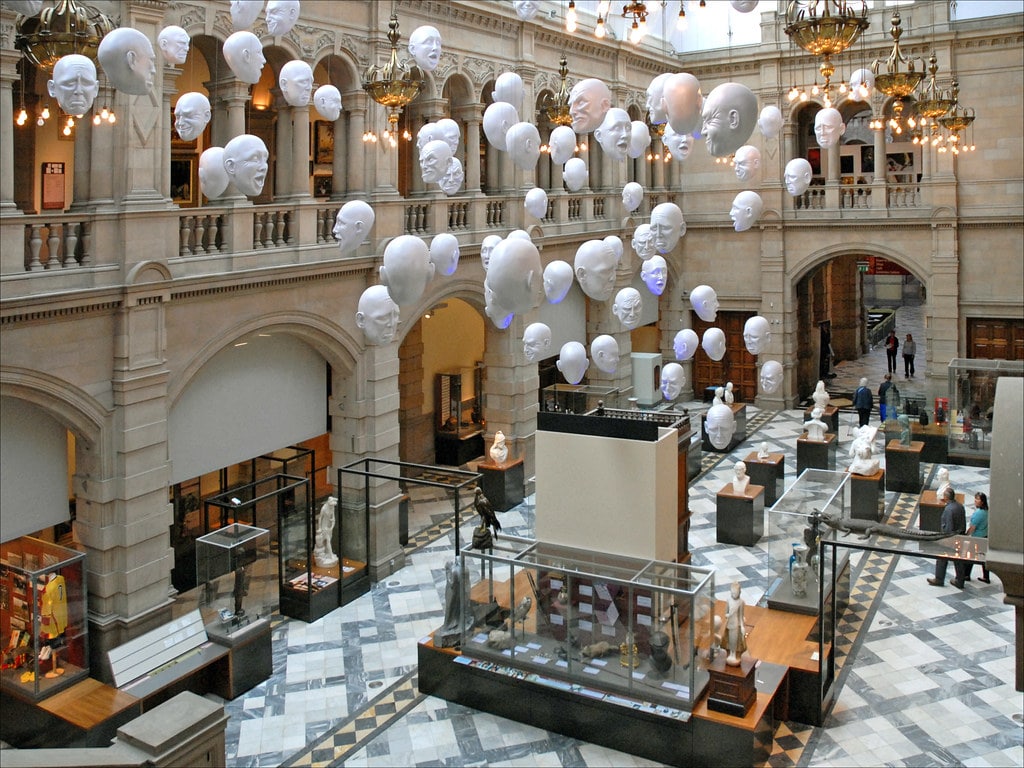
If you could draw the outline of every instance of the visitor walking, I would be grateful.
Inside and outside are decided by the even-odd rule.
[[[915,372],[914,360],[916,352],[916,343],[913,339],[912,334],[908,333],[903,344],[903,357],[905,369],[905,378],[910,378],[914,376]]]
[[[883,381],[878,390],[880,417],[883,424],[887,420],[887,406],[889,402],[889,398],[888,394],[890,389],[894,386],[892,380],[892,373],[886,373]],[[889,418],[895,418],[895,413],[888,415]]]
[[[854,393],[853,402],[853,407],[857,410],[859,418],[859,426],[867,426],[869,422],[870,414],[873,407],[873,399],[872,394],[867,385],[868,381],[866,377],[861,377],[858,388]]]
[[[984,492],[977,492],[974,497],[975,510],[972,514],[969,525],[966,531],[967,535],[988,539],[988,513],[989,515],[987,496]],[[986,562],[982,562],[982,575],[979,580],[986,584],[990,583],[990,575]],[[967,564],[965,578],[970,581],[973,564]]]
[[[894,373],[897,371],[897,354],[900,343],[896,335],[895,330],[890,330],[888,335],[885,340],[885,346],[887,357],[888,373]]]
[[[946,505],[941,515],[940,524],[942,533],[962,535],[966,532],[966,512],[962,504],[957,501],[955,490],[951,487],[947,487],[943,499]],[[944,586],[948,562],[947,558],[937,558],[935,568],[935,577],[926,579],[931,586]],[[964,589],[964,581],[967,575],[967,564],[961,560],[954,560],[955,577],[949,582],[958,589]]]

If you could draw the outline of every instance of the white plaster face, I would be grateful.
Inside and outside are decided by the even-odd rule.
[[[579,246],[574,257],[574,273],[581,288],[588,297],[598,301],[605,301],[611,298],[615,281],[615,273],[618,262],[611,247],[602,240],[588,240]]]
[[[815,116],[814,131],[819,147],[826,148],[836,145],[845,131],[845,126],[843,122],[841,113],[836,108],[822,108]]]
[[[442,140],[434,140],[427,143],[420,152],[419,159],[422,180],[426,183],[435,183],[440,182],[452,157],[451,151],[447,143]]]
[[[794,196],[802,194],[807,190],[810,185],[812,174],[812,168],[809,162],[803,158],[794,158],[787,163],[784,172],[784,181],[787,191]]]
[[[428,247],[420,238],[410,235],[401,235],[393,239],[386,247],[383,256],[383,265],[379,268],[381,283],[386,286],[391,297],[400,307],[415,304],[421,297],[427,284],[434,275],[435,268],[429,257]]]
[[[459,261],[460,253],[458,239],[450,233],[441,233],[432,238],[429,250],[430,261],[434,264],[436,272],[443,276],[450,276],[455,272]]]
[[[201,192],[209,199],[217,199],[223,195],[229,184],[229,179],[224,168],[223,155],[224,149],[220,147],[210,147],[200,155],[198,173]]]
[[[635,229],[631,242],[631,246],[638,257],[643,260],[649,259],[656,254],[654,243],[654,237],[649,224],[641,224]]]
[[[526,230],[520,229],[511,230],[506,237],[516,239],[514,238],[522,239],[528,242],[532,242],[532,239],[530,235]]]
[[[760,112],[757,125],[762,134],[765,138],[773,138],[777,137],[782,127],[783,121],[783,117],[779,108],[773,105],[767,105]]]
[[[265,60],[261,43],[255,35],[247,31],[238,31],[229,36],[222,46],[225,60],[237,79],[245,83],[254,84],[258,82]]]
[[[720,450],[727,448],[735,432],[736,427],[734,414],[731,408],[724,404],[711,405],[706,415],[705,426],[709,442],[716,448]]]
[[[342,107],[342,101],[339,89],[330,84],[319,86],[314,94],[313,99],[314,105],[318,114],[326,120],[331,121],[336,121],[340,115]]]
[[[724,357],[726,350],[726,338],[724,333],[720,328],[712,327],[705,331],[701,340],[701,346],[710,359],[715,361],[719,361]]]
[[[747,350],[750,354],[756,356],[762,354],[767,348],[771,338],[769,321],[760,315],[749,318],[745,323],[743,333],[744,343]]]
[[[542,219],[547,212],[548,200],[546,191],[538,187],[536,187],[527,192],[524,198],[524,210],[536,219]]]
[[[673,342],[674,353],[677,360],[684,361],[692,359],[699,345],[699,339],[695,331],[691,329],[681,329],[675,336]]]
[[[282,36],[288,34],[298,20],[300,11],[300,0],[268,0],[265,14],[268,30],[273,36]]]
[[[456,157],[452,157],[442,178],[438,185],[446,195],[450,196],[456,194],[463,185],[465,178],[465,174],[463,166],[460,160]]]
[[[730,217],[734,223],[734,231],[741,232],[749,230],[759,218],[763,210],[763,202],[761,197],[756,193],[748,190],[740,192],[734,199],[730,212]]]
[[[537,3],[533,0],[514,0],[513,5],[517,15],[522,20],[530,20],[536,17],[539,10]]]
[[[646,101],[645,105],[649,114],[650,122],[655,125],[665,123],[668,118],[663,97],[663,92],[665,83],[674,73],[662,73],[652,79],[646,91]]]
[[[513,72],[504,72],[495,80],[495,87],[492,98],[494,102],[504,102],[513,106],[517,113],[522,109],[523,98],[524,94],[524,86],[521,76]]]
[[[399,308],[390,296],[386,287],[382,285],[368,287],[361,295],[357,307],[356,324],[363,332],[367,343],[373,345],[382,345],[393,342],[400,316]]]
[[[670,401],[677,400],[686,384],[685,372],[682,366],[677,363],[672,362],[665,365],[662,370],[660,389],[665,400]]]
[[[494,294],[485,278],[484,286],[485,304],[485,313],[492,322],[500,331],[508,328],[515,316],[513,313],[497,304],[494,299]]]
[[[230,4],[230,11],[233,27],[236,31],[247,30],[254,22],[263,8],[263,0],[232,0]]]
[[[607,85],[599,79],[593,78],[587,78],[577,83],[570,91],[569,103],[570,115],[572,119],[572,128],[576,134],[583,134],[591,132],[599,126],[603,120],[607,111],[611,108],[611,92]]]
[[[81,54],[71,54],[60,58],[54,66],[52,79],[47,84],[49,95],[56,99],[60,107],[65,113],[73,115],[82,115],[90,109],[98,93],[97,69],[91,60]]]
[[[597,368],[606,373],[612,374],[616,372],[619,355],[619,345],[615,338],[610,335],[605,334],[597,337],[592,341],[590,349],[591,358]]]
[[[631,287],[627,287],[620,290],[616,295],[612,309],[614,314],[626,330],[632,330],[639,326],[641,317],[642,303],[642,297],[638,290]]]
[[[261,194],[268,171],[269,154],[264,143],[259,137],[249,134],[243,134],[232,139],[224,148],[224,166],[230,180],[242,195],[255,197]]]
[[[655,254],[648,259],[644,260],[641,267],[641,277],[648,289],[653,295],[658,296],[662,295],[666,287],[668,274],[666,261],[662,256]]]
[[[524,331],[523,340],[524,356],[528,363],[547,358],[552,342],[552,336],[550,328],[545,324],[540,322],[536,322],[527,326]]]
[[[488,270],[490,259],[494,248],[501,242],[502,238],[497,235],[489,235],[484,238],[481,245],[481,263],[485,272]]]
[[[550,304],[558,304],[565,298],[572,284],[574,276],[572,266],[562,260],[551,261],[544,269],[543,276],[543,282],[545,297]]]
[[[552,162],[562,166],[573,156],[576,146],[576,133],[568,126],[558,126],[551,131],[548,144]]]
[[[432,72],[437,68],[442,50],[442,41],[440,32],[433,26],[425,25],[415,28],[409,38],[408,49],[416,64],[424,71]]]
[[[197,92],[191,92],[180,95],[174,109],[175,122],[173,126],[183,141],[192,141],[199,137],[211,119],[212,113],[210,103],[204,94]]]
[[[764,363],[761,367],[759,378],[760,389],[763,394],[773,394],[777,392],[782,385],[783,377],[783,368],[780,362],[769,360]]]
[[[748,141],[756,124],[758,115],[757,97],[750,89],[741,84],[730,82],[716,86],[704,100],[701,131],[709,153],[716,157],[725,157],[732,154]]]
[[[654,246],[658,253],[663,254],[670,252],[675,248],[679,240],[685,233],[686,227],[681,210],[675,203],[661,203],[652,210],[650,225],[651,232],[654,238]]]
[[[493,251],[487,273],[487,282],[493,291],[495,303],[515,314],[524,314],[539,305],[543,298],[543,272],[537,247],[530,240],[508,237],[501,241]]]
[[[713,288],[707,285],[698,285],[691,291],[690,298],[691,303],[698,317],[706,322],[714,322],[719,308],[719,304],[716,293]]]
[[[338,242],[340,251],[344,254],[355,250],[366,238],[375,221],[375,214],[372,208],[366,202],[357,200],[345,203],[338,212],[333,230],[333,235]]]
[[[677,162],[685,161],[689,157],[694,140],[691,134],[681,134],[674,131],[670,125],[666,125],[663,133],[662,140],[664,145],[672,155],[672,159]]]
[[[181,26],[170,25],[163,28],[158,35],[157,41],[160,52],[165,62],[170,65],[180,65],[186,61],[190,45],[190,38],[188,34]]]
[[[617,262],[621,261],[624,254],[624,247],[621,238],[615,235],[609,235],[602,239],[612,250]]]
[[[285,100],[290,105],[296,107],[305,107],[309,104],[312,92],[313,78],[312,68],[306,62],[299,60],[291,60],[282,67],[279,76],[279,85]]]
[[[664,82],[663,96],[669,123],[676,132],[682,134],[691,134],[700,127],[701,115],[701,109],[703,101],[699,81],[691,73],[675,73]]]
[[[760,175],[761,159],[761,153],[757,148],[751,145],[745,145],[737,150],[735,156],[735,172],[738,180],[746,182],[756,179]]]
[[[416,137],[416,146],[418,152],[422,152],[423,148],[431,141],[438,140],[443,140],[441,133],[440,128],[436,122],[430,122],[423,125],[418,131]]]
[[[629,144],[627,153],[629,157],[635,159],[641,157],[650,145],[652,140],[650,135],[650,131],[646,123],[642,121],[632,121]]]
[[[869,69],[858,69],[851,74],[850,83],[850,91],[849,98],[855,101],[861,102],[866,101],[871,97],[875,84],[875,74]]]
[[[738,13],[748,13],[754,10],[758,3],[758,0],[730,0],[730,4]]]
[[[97,51],[97,59],[105,74],[115,88],[125,94],[140,95],[151,92],[156,71],[154,49],[149,39],[141,32],[132,28],[120,27],[108,33],[101,41]]]
[[[459,144],[461,137],[461,129],[456,121],[449,118],[442,118],[436,122],[436,126],[440,134],[438,137],[446,142],[452,150],[453,156],[457,153]]]
[[[496,149],[500,151],[507,151],[506,134],[511,127],[519,122],[518,113],[515,107],[503,101],[496,101],[486,108],[483,118],[483,129],[489,143]]]
[[[588,177],[588,170],[585,161],[577,157],[572,157],[565,163],[563,173],[563,180],[568,190],[574,192],[578,191],[586,185]]]
[[[624,110],[617,108],[609,108],[600,124],[594,131],[594,135],[603,150],[612,160],[621,161],[625,159],[630,147],[632,125],[628,113]]]
[[[624,185],[622,192],[622,201],[624,206],[628,212],[633,212],[641,205],[644,194],[644,188],[637,182],[629,182]]]
[[[540,138],[538,129],[531,123],[523,121],[511,126],[506,135],[506,141],[507,149],[514,165],[519,168],[528,171],[535,168],[540,154]]]
[[[585,348],[581,343],[574,341],[569,341],[562,346],[556,366],[568,383],[574,385],[581,381],[589,365]]]

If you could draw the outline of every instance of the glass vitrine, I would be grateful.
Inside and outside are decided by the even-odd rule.
[[[1005,376],[1024,377],[1024,361],[965,359],[952,359],[948,367],[949,409],[948,454],[952,457],[958,457],[970,463],[984,462],[986,466],[991,452],[992,413],[997,379]]]
[[[197,583],[200,587],[199,604],[205,624],[213,628],[221,635],[229,635],[247,626],[253,621],[273,612],[278,602],[272,561],[270,555],[270,534],[266,529],[233,523],[196,539]]]
[[[591,412],[598,408],[601,402],[607,408],[621,408],[628,404],[621,401],[619,388],[597,385],[572,385],[564,383],[557,383],[543,388],[541,398],[544,411],[580,414]]]

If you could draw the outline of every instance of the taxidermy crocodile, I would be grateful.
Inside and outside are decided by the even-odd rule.
[[[957,535],[952,533],[921,531],[888,524],[883,524],[866,520],[843,518],[833,513],[820,513],[821,522],[836,530],[845,534],[854,533],[860,533],[862,539],[866,539],[875,534],[897,539],[920,541],[934,541]]]

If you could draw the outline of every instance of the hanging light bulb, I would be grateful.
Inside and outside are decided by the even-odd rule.
[[[37,126],[41,127],[45,125],[45,121],[43,117],[41,115],[37,120],[36,122]]]
[[[93,124],[97,126],[101,124],[102,120],[99,114],[94,114],[94,116],[92,120]]]
[[[72,132],[72,130],[71,126],[65,125],[65,126],[62,130],[62,134],[65,136],[70,136]]]
[[[115,114],[112,110],[109,114],[108,121],[111,125],[115,123],[116,121],[116,116]]]
[[[66,123],[66,127],[71,128],[75,127],[75,122],[73,117],[72,116],[68,116]]]
[[[630,41],[634,44],[638,44],[641,40],[643,36],[638,23],[635,19],[632,23],[630,34]]]
[[[568,8],[566,16],[566,31],[569,33],[574,33],[577,28],[577,14],[574,0],[569,0]]]
[[[605,23],[603,17],[599,15],[596,25],[595,30],[595,35],[597,38],[602,39],[606,36]]]
[[[106,120],[109,118],[110,113],[108,107],[104,105],[100,114],[101,119]]]
[[[685,0],[680,0],[680,7],[676,24],[676,29],[681,32],[687,30],[688,24],[684,4]]]
[[[796,100],[799,96],[799,91],[796,85],[794,84],[789,91],[787,97],[788,101],[792,102]]]
[[[812,87],[811,91],[811,95],[815,97],[819,95],[820,91],[818,86],[816,82]]]
[[[848,91],[847,85],[844,79],[840,84],[839,89],[839,93],[845,95]]]
[[[44,107],[41,113],[41,117],[44,121],[50,118],[50,111],[48,105],[44,105]]]
[[[17,125],[22,126],[27,122],[28,118],[28,114],[23,105],[18,114],[16,121]]]
[[[805,102],[808,100],[808,96],[807,92],[803,91],[801,91],[799,95],[799,99],[801,102]]]

